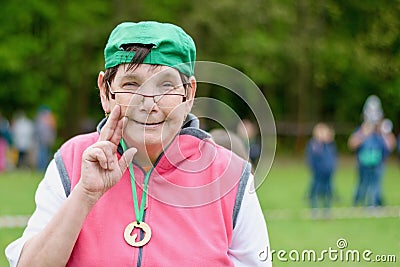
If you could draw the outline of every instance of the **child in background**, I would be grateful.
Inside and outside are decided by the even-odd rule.
[[[315,216],[316,208],[318,208],[321,202],[323,208],[325,208],[325,212],[329,212],[333,196],[332,191],[332,177],[336,168],[337,160],[337,155],[336,146],[334,140],[334,130],[324,123],[318,123],[313,129],[313,135],[306,148],[306,152],[307,162],[312,174],[312,180],[309,195],[310,204],[313,209],[313,216]]]
[[[351,150],[356,152],[358,176],[358,182],[353,202],[354,206],[383,206],[382,187],[382,183],[385,161],[396,145],[396,139],[392,131],[393,123],[389,120],[383,118],[383,112],[380,99],[376,95],[371,95],[366,99],[363,109],[363,122],[352,134],[349,138],[348,145]]]
[[[11,136],[9,126],[9,122],[0,112],[0,172],[5,171],[7,167],[7,153],[8,145],[11,144]]]

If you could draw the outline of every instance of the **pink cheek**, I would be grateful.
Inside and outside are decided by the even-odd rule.
[[[126,115],[127,111],[127,107],[121,106],[121,117],[127,116]]]

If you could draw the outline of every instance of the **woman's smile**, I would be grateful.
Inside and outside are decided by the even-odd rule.
[[[165,120],[153,122],[147,121],[143,122],[132,119],[131,121],[133,121],[135,123],[147,128],[155,128],[161,125],[165,122]]]

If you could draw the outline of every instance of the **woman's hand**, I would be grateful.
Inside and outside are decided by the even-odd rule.
[[[119,181],[132,159],[137,150],[135,148],[131,148],[125,151],[121,158],[118,161],[117,152],[117,148],[121,138],[122,138],[122,132],[127,119],[125,117],[121,118],[121,107],[117,104],[113,109],[107,121],[101,130],[99,140],[84,151],[82,159],[82,163],[81,178],[79,183],[82,188],[95,203],[102,195]]]

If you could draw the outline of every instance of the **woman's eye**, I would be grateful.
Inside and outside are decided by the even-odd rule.
[[[162,86],[163,91],[167,91],[175,89],[174,88],[174,84],[173,84],[169,82],[167,83],[163,83]]]
[[[122,88],[125,89],[137,89],[140,85],[136,83],[125,83]]]
[[[136,83],[127,83],[127,85],[132,86],[140,86]]]

